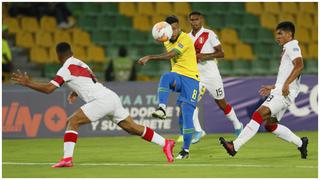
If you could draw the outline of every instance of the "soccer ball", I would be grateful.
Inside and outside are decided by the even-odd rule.
[[[153,38],[157,41],[162,42],[168,41],[171,37],[173,33],[171,25],[166,22],[162,21],[164,22],[159,22],[154,25],[152,31]]]

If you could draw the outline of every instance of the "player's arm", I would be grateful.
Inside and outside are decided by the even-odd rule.
[[[299,57],[295,59],[291,62],[293,63],[294,67],[284,84],[283,87],[282,92],[283,96],[287,96],[289,93],[289,86],[294,80],[300,76],[304,67],[303,61],[301,57]]]
[[[144,65],[149,61],[152,60],[168,60],[178,55],[179,55],[179,51],[175,49],[174,49],[169,52],[157,55],[150,55],[140,58],[138,61],[139,64]]]
[[[223,58],[224,56],[224,52],[221,45],[218,45],[214,47],[215,52],[213,53],[203,53],[197,54],[197,59],[200,59],[202,61],[212,60],[216,58]]]
[[[28,87],[37,91],[48,94],[52,93],[57,87],[51,83],[44,84],[42,83],[38,83],[31,80],[30,79],[26,72],[23,73],[19,70],[17,70],[17,72],[12,74],[12,75],[11,79],[19,84],[23,86]]]

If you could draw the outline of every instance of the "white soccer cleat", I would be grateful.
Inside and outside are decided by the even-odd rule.
[[[195,131],[194,136],[194,137],[191,142],[193,144],[198,143],[202,137],[204,137],[206,135],[205,131],[201,130],[203,131],[197,132],[199,131]]]
[[[162,120],[166,119],[166,113],[164,109],[160,107],[156,110],[156,111],[152,113],[152,117],[162,119]]]

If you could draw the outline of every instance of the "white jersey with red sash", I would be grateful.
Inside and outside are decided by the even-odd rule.
[[[219,70],[218,71],[217,60],[215,59],[211,59],[213,60],[209,60],[198,63],[199,74],[200,78],[200,87],[201,89],[204,85],[206,87],[212,96],[216,99],[223,99],[224,97],[224,92],[222,80]],[[195,49],[197,54],[200,53],[214,53],[215,51],[214,47],[215,47],[221,44],[216,34],[211,30],[202,27],[194,36],[191,31],[189,34],[194,43]]]
[[[70,88],[75,92],[76,92],[81,99],[87,103],[80,107],[84,113],[91,121],[95,121],[100,119],[107,115],[112,116],[114,122],[118,123],[123,120],[129,116],[129,114],[127,110],[122,107],[121,101],[118,95],[111,90],[107,88],[97,81],[94,75],[89,66],[80,60],[73,57],[69,57],[58,71],[55,78],[49,82],[59,87],[65,83]]]
[[[58,87],[65,83],[66,85],[79,95],[80,98],[86,102],[92,101],[94,99],[98,97],[102,96],[106,94],[107,88],[102,85],[101,83],[97,82],[95,77],[88,65],[83,62],[80,60],[73,57],[68,58],[63,65],[58,71],[55,78],[51,81],[51,83]]]

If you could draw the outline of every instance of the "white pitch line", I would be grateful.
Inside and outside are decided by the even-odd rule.
[[[153,164],[133,163],[77,163],[74,165],[79,166],[148,166],[146,167],[155,166],[168,167],[172,166],[179,167],[228,167],[249,168],[284,168],[284,167],[289,168],[293,168],[312,169],[318,169],[318,167],[316,166],[307,166],[301,165],[293,166],[289,166],[265,165],[245,164],[174,164],[176,163],[170,164]],[[17,165],[28,166],[47,165],[52,165],[55,163],[33,163],[13,162],[4,162],[1,164],[6,165]]]

